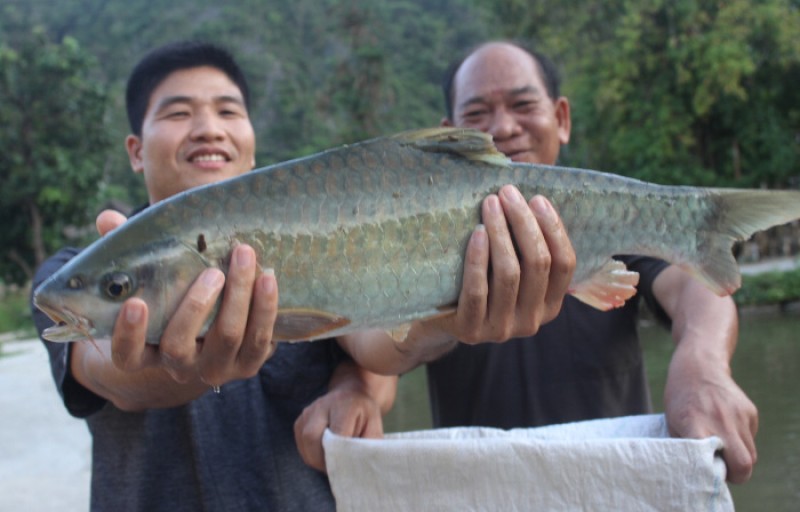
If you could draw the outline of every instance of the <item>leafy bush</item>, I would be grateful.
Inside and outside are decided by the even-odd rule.
[[[33,333],[35,332],[30,312],[27,293],[21,292],[7,294],[3,300],[0,300],[0,333],[21,331]]]
[[[796,301],[800,301],[800,268],[792,271],[769,272],[755,275],[744,275],[742,279],[742,288],[733,295],[738,306],[749,306],[778,304],[783,305]]]

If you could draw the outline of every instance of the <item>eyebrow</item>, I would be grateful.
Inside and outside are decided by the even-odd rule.
[[[528,85],[509,90],[509,96],[518,96],[524,94],[530,93],[537,94],[542,94],[539,88],[533,85]],[[462,102],[458,107],[462,109],[474,104],[480,104],[486,102],[482,96],[474,96]]]

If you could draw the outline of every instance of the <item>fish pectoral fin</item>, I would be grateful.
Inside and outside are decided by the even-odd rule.
[[[611,259],[596,273],[588,279],[577,284],[570,292],[574,296],[579,300],[597,309],[604,311],[620,307],[637,292],[636,287],[639,280],[639,273],[628,270],[622,262]]]
[[[318,310],[298,308],[279,309],[273,331],[273,341],[291,341],[310,340],[320,338],[328,333],[350,324],[350,319],[331,313]]]

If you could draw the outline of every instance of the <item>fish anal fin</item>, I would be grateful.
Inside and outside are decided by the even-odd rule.
[[[627,269],[623,262],[611,259],[602,268],[588,279],[578,283],[569,292],[579,300],[601,311],[606,311],[620,307],[637,292],[636,287],[639,281],[639,274]]]
[[[404,323],[386,330],[386,333],[397,343],[401,343],[405,341],[411,326],[411,323]]]
[[[386,332],[396,343],[402,343],[407,339],[408,333],[412,324],[410,322],[406,322],[385,330]],[[425,321],[433,321],[444,318],[449,317],[454,315],[456,311],[456,305],[449,305],[437,308],[436,310],[427,315],[423,315],[420,320]]]
[[[273,331],[273,341],[294,341],[318,339],[329,333],[346,326],[351,323],[349,319],[338,315],[318,310],[298,308],[279,309]]]

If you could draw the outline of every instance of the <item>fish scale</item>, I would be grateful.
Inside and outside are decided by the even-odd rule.
[[[640,254],[663,258],[687,269],[718,294],[730,293],[739,286],[739,275],[730,244],[759,230],[800,217],[800,192],[667,187],[594,171],[513,163],[497,152],[488,135],[470,130],[439,128],[408,132],[342,147],[254,171],[238,177],[184,192],[152,206],[82,252],[36,290],[34,302],[59,323],[44,335],[59,342],[110,334],[121,302],[130,295],[144,299],[151,309],[147,340],[157,344],[164,327],[195,277],[209,265],[226,271],[232,246],[244,242],[254,247],[261,267],[274,269],[280,292],[279,312],[274,331],[276,339],[293,341],[339,335],[370,327],[388,328],[452,310],[459,295],[466,245],[480,217],[482,199],[507,184],[515,184],[527,198],[539,193],[550,199],[562,218],[576,252],[577,265],[570,289],[577,298],[603,310],[619,306],[634,293],[638,277],[610,259],[617,254]],[[119,279],[128,284],[126,295],[109,297],[108,279]]]

